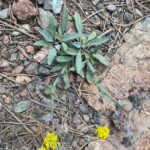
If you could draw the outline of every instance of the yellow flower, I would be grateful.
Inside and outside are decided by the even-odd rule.
[[[42,146],[43,147],[41,147],[37,150],[48,150],[46,148]]]
[[[104,140],[108,138],[110,131],[108,127],[106,126],[101,126],[97,127],[97,129],[95,131],[95,132],[99,138],[100,140]]]
[[[60,146],[60,143],[58,139],[58,136],[53,133],[49,133],[51,132],[47,133],[46,137],[44,138],[43,145],[45,146],[46,150],[50,150],[48,149],[52,150],[56,150],[57,146]]]

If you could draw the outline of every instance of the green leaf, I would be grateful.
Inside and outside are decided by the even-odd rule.
[[[67,44],[63,43],[62,44],[63,50],[66,51],[67,51],[68,47]]]
[[[63,67],[63,65],[59,64],[55,66],[49,71],[52,72],[56,72],[60,71]]]
[[[43,29],[39,28],[36,30],[38,31],[40,35],[42,35],[43,38],[48,42],[53,42],[53,39],[49,32]]]
[[[73,33],[71,34],[65,34],[62,39],[62,41],[68,41],[80,38],[81,36],[81,34],[77,33]]]
[[[96,71],[94,67],[89,60],[87,61],[86,62],[86,63],[89,69],[92,73],[95,73]]]
[[[69,62],[72,58],[73,57],[65,56],[59,56],[56,58],[57,62],[63,62],[61,63],[65,62]]]
[[[91,39],[92,40],[96,38],[96,32],[92,32],[88,37],[87,41],[88,43]]]
[[[100,38],[94,39],[90,41],[85,45],[89,47],[92,46],[99,46],[107,42],[109,39],[108,37],[104,37]]]
[[[50,66],[51,65],[54,59],[57,55],[57,50],[54,48],[53,48],[49,51],[48,55],[47,62]]]
[[[49,19],[49,32],[50,32],[52,37],[55,38],[56,30],[57,26],[57,22],[54,16],[52,14]]]
[[[106,66],[107,66],[109,62],[108,58],[103,56],[98,53],[95,53],[91,55],[101,63]]]
[[[33,44],[36,46],[48,46],[50,44],[48,42],[41,40],[37,41]]]
[[[67,51],[65,51],[65,53],[72,56],[76,56],[78,52],[77,50],[72,48],[68,47]]]
[[[86,78],[87,82],[91,84],[95,79],[95,75],[88,69],[87,68],[86,74]]]
[[[74,67],[72,67],[68,70],[73,71],[75,72],[76,70],[76,68]]]
[[[80,13],[75,12],[74,17],[76,29],[77,29],[78,33],[82,34],[82,20],[79,14]]]
[[[62,34],[66,31],[67,27],[68,17],[68,13],[65,3],[64,5],[62,17],[61,30]]]
[[[82,60],[81,51],[78,51],[75,62],[76,70],[79,75],[82,70],[83,66]]]
[[[68,70],[67,72],[63,74],[63,80],[65,84],[65,89],[69,88],[70,86],[69,76],[68,75]]]

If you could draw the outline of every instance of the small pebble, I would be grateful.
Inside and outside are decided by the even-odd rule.
[[[116,11],[116,6],[112,4],[110,4],[107,6],[107,10],[112,13]]]
[[[87,122],[89,122],[89,116],[87,115],[83,115],[83,119]]]
[[[34,47],[30,45],[27,45],[26,48],[27,53],[32,54],[34,54],[35,50],[34,52]]]
[[[133,19],[134,18],[132,13],[128,12],[125,12],[124,16],[123,17],[124,22],[126,23],[130,23]]]

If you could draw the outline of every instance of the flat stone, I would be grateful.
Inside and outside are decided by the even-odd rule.
[[[89,113],[89,112],[85,105],[81,104],[80,103],[79,108],[80,112],[84,114]]]
[[[8,9],[4,9],[0,10],[0,17],[5,19],[6,18],[7,18],[9,13],[9,9],[7,8]]]
[[[22,101],[17,103],[15,107],[15,112],[17,113],[21,113],[29,109],[31,102],[27,100],[26,101]]]
[[[15,53],[11,55],[10,61],[16,61],[17,59],[17,55],[18,57],[17,53]]]
[[[39,24],[41,28],[46,29],[49,25],[49,18],[53,15],[49,12],[51,11],[45,11],[44,9],[40,8],[39,7],[39,11],[38,24]]]
[[[110,4],[107,6],[107,10],[112,13],[113,12],[117,11],[116,10],[116,6],[112,4]]]
[[[5,87],[0,86],[0,94],[4,94],[6,91]]]
[[[39,69],[39,75],[42,76],[46,76],[50,74],[50,69],[46,68],[47,67],[40,66]]]
[[[27,74],[33,75],[37,75],[38,73],[38,64],[36,63],[32,63],[25,69]]]
[[[44,3],[43,5],[45,10],[52,10],[52,4],[53,0],[44,0],[43,4]]]
[[[125,12],[124,16],[123,17],[125,23],[130,23],[133,19],[134,18],[133,14],[129,12]]]

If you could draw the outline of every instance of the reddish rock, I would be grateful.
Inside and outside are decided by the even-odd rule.
[[[124,36],[125,40],[125,43],[118,49],[110,66],[110,68],[103,82],[104,85],[108,90],[112,96],[118,99],[124,99],[128,98],[129,95],[130,97],[130,91],[137,89],[138,90],[142,89],[144,91],[148,91],[150,83],[150,45],[149,47],[150,39],[150,24],[146,23],[149,22],[145,20],[145,21],[139,23],[134,27],[133,27],[129,33]]]
[[[22,21],[26,21],[26,20],[31,18],[37,15],[38,11],[37,10],[34,6],[32,2],[29,0],[18,0],[16,3],[15,0],[12,6],[12,10],[15,17],[16,16],[18,20]]]
[[[95,84],[90,84],[92,85],[85,83],[84,83],[82,87],[83,90],[82,95],[82,96],[90,107],[91,107],[95,110],[98,111],[102,110],[100,111],[107,112],[105,111],[112,109],[110,110],[114,110],[114,106],[110,99],[107,98],[109,97],[104,96],[106,97],[101,98],[100,93],[97,88]],[[104,99],[102,100],[103,102],[100,101],[100,99]]]

